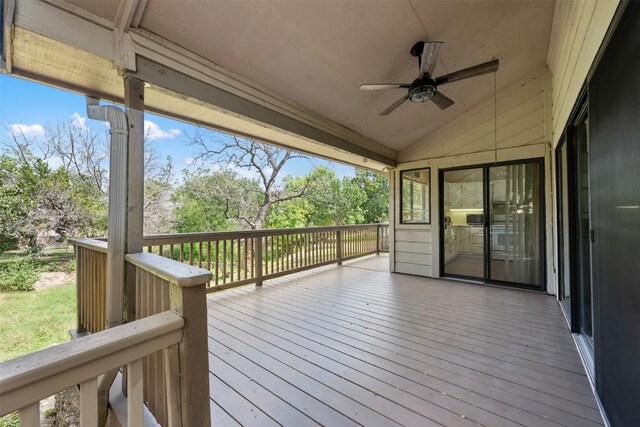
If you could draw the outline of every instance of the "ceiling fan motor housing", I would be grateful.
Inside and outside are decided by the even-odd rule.
[[[430,79],[422,79],[414,81],[414,82],[409,90],[409,98],[411,102],[418,103],[423,103],[432,99],[435,95],[437,90],[435,83]]]

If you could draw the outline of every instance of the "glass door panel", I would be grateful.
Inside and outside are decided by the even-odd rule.
[[[484,224],[484,168],[474,168],[472,169],[451,170],[443,172],[443,209],[444,271],[444,275],[483,279],[485,275]]]
[[[578,236],[577,254],[578,258],[579,316],[580,333],[591,343],[593,339],[592,324],[592,300],[591,277],[591,237],[590,214],[588,137],[587,131],[588,119],[584,116],[578,123],[575,128],[576,176],[576,186],[578,226],[577,232]]]
[[[541,166],[539,162],[533,162],[489,167],[489,198],[490,226],[489,237],[491,252],[489,273],[489,280],[540,287],[543,283],[543,260],[541,256],[543,227],[542,220],[543,207],[541,185]]]
[[[557,173],[558,180],[557,187],[558,194],[557,203],[558,208],[557,212],[558,216],[558,269],[560,300],[569,318],[571,318],[571,282],[570,277],[571,271],[570,250],[569,195],[569,180],[568,143],[563,140],[559,149],[556,153]]]

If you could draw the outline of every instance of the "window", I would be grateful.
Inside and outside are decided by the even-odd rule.
[[[401,213],[402,211],[401,223],[416,224],[430,224],[430,168],[423,169],[401,171]]]

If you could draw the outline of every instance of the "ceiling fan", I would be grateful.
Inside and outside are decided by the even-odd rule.
[[[374,90],[407,89],[407,94],[381,112],[379,116],[385,116],[389,114],[401,105],[407,100],[417,103],[423,103],[427,101],[431,101],[443,110],[453,105],[455,102],[437,90],[438,86],[497,71],[500,61],[496,59],[451,73],[435,78],[432,75],[437,62],[439,50],[444,42],[432,41],[424,42],[420,41],[413,45],[410,52],[413,56],[418,58],[419,76],[411,83],[373,84],[364,84],[360,86],[360,90]]]

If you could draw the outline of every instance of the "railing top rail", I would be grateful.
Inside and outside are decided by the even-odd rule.
[[[219,240],[255,237],[304,233],[313,233],[355,229],[363,229],[389,225],[375,223],[371,224],[341,225],[337,226],[313,227],[289,228],[260,229],[256,230],[244,230],[222,231],[171,234],[145,235],[143,245],[162,244],[170,244],[172,241],[176,243],[185,243],[212,240],[210,241]]]
[[[100,252],[107,253],[107,242],[95,239],[87,238],[80,238],[76,239],[69,239],[69,241],[72,245],[94,250]]]
[[[210,271],[192,266],[157,255],[143,252],[144,253],[129,254],[124,257],[126,261],[146,271],[147,271],[181,287],[188,287],[195,286],[207,283],[212,279],[213,275]]]
[[[103,373],[114,369],[180,342],[182,338],[183,318],[175,312],[168,311],[158,314],[84,337],[73,341],[58,345],[8,361],[0,363],[0,399],[2,403],[0,415],[14,411],[55,393],[98,376]]]

